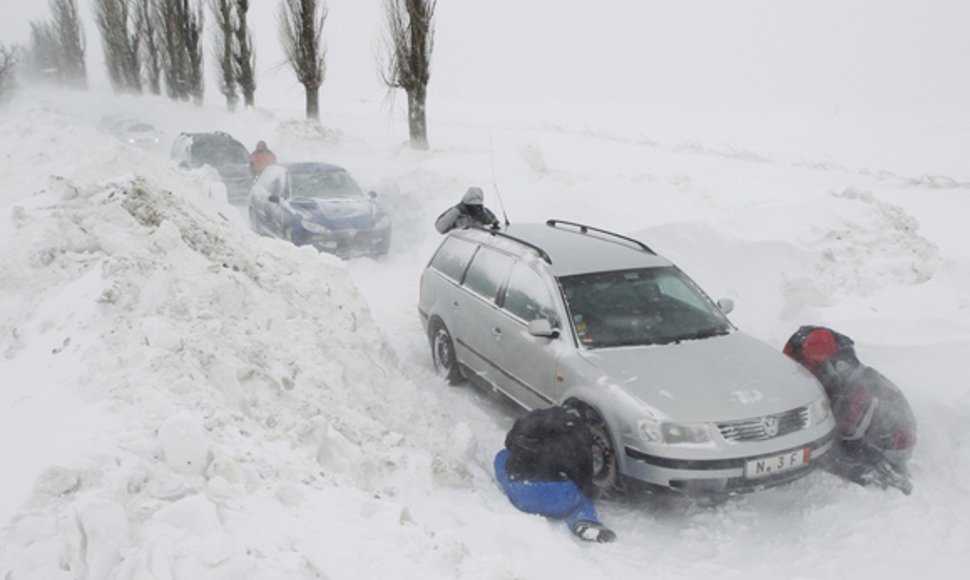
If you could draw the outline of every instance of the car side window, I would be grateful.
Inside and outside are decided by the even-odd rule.
[[[464,272],[476,249],[476,245],[465,240],[453,237],[447,237],[432,259],[430,266],[457,283],[461,282]]]
[[[472,291],[489,300],[495,300],[506,275],[513,262],[512,258],[504,254],[482,247],[475,255],[465,276],[464,285]]]
[[[520,262],[514,266],[510,276],[504,299],[503,308],[514,315],[528,322],[537,319],[547,319],[553,322],[555,311],[550,293],[541,275],[530,267]]]

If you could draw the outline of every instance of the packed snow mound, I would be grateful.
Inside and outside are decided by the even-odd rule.
[[[82,186],[60,177],[10,210],[11,234],[4,237],[0,263],[4,335],[0,337],[0,352],[9,362],[41,343],[52,365],[72,364],[76,374],[69,386],[87,400],[104,400],[121,420],[108,456],[79,457],[73,465],[52,467],[39,476],[33,495],[4,534],[0,562],[18,562],[16,569],[0,567],[0,577],[17,578],[59,573],[73,577],[141,577],[152,569],[153,554],[176,552],[189,570],[225,571],[259,569],[256,556],[227,532],[229,526],[254,525],[265,503],[297,520],[311,490],[325,497],[327,488],[357,488],[363,501],[395,496],[402,481],[455,486],[450,458],[467,452],[474,440],[444,449],[433,434],[455,429],[427,395],[405,377],[341,261],[316,251],[254,236],[227,219],[216,204],[159,188],[144,177],[131,176]],[[305,558],[294,558],[290,572],[309,566]],[[216,543],[218,549],[195,547],[200,542]]]

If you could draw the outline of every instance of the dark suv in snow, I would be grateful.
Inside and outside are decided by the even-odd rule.
[[[173,142],[171,157],[182,169],[193,169],[208,165],[216,170],[226,187],[227,198],[230,203],[242,205],[246,203],[252,182],[252,176],[249,169],[249,153],[244,145],[227,133],[218,131],[209,133],[194,133],[182,132]]]

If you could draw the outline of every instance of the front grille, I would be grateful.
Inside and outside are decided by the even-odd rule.
[[[741,441],[764,440],[785,435],[806,428],[809,424],[809,411],[807,407],[801,407],[783,413],[730,422],[716,424],[723,438],[729,441]]]

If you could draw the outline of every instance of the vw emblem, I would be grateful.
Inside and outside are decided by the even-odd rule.
[[[773,437],[777,435],[779,430],[779,422],[777,416],[765,416],[762,420],[762,428],[763,432],[766,437]]]

